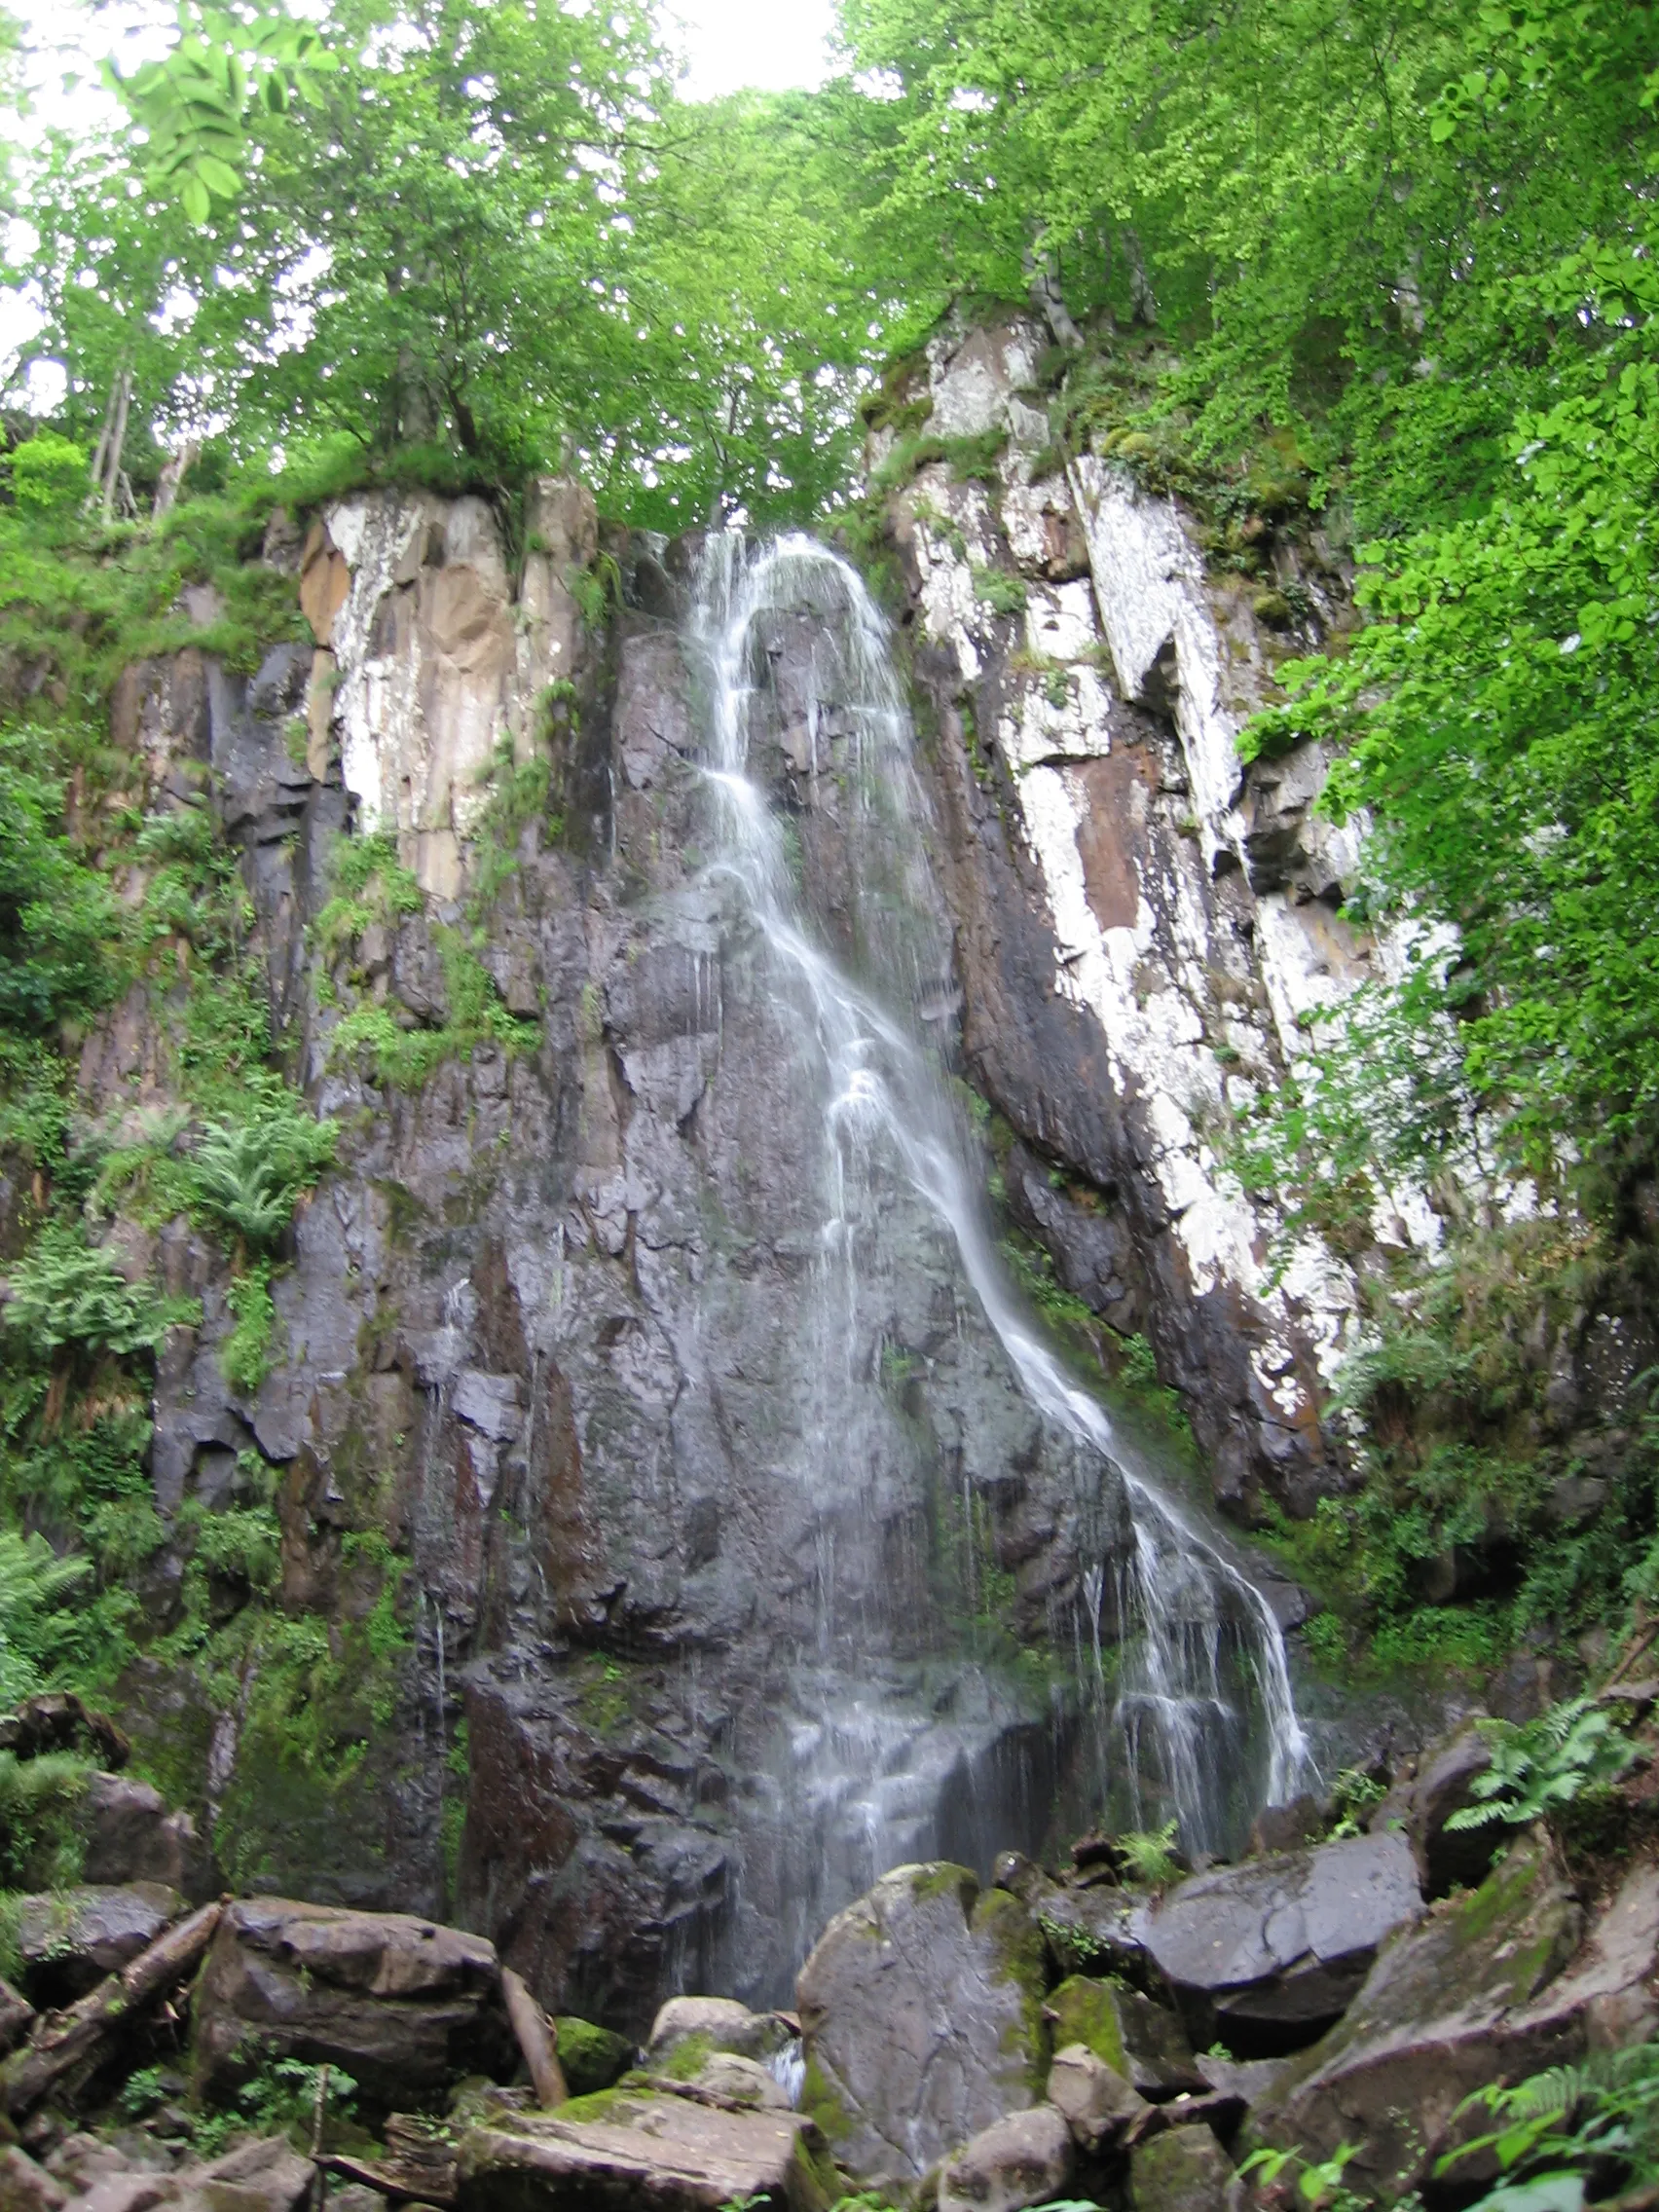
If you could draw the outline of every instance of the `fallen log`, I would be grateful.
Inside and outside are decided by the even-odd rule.
[[[177,1923],[73,2007],[39,2019],[29,2042],[0,2067],[0,2100],[13,2117],[26,2113],[72,2075],[98,2062],[105,2046],[131,2016],[175,1986],[205,1952],[219,1922],[223,1906],[216,1900]]]
[[[544,2108],[564,2103],[570,2094],[556,2052],[557,2033],[520,1976],[512,1969],[501,1968],[501,1985],[508,2016],[533,2083],[539,2105]]]

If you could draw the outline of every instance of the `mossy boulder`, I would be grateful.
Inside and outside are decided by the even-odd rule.
[[[610,2088],[631,2066],[634,2055],[633,2047],[623,2036],[574,2016],[561,2016],[557,2021],[557,2046],[560,2062],[572,2096],[581,2096]]]
[[[1119,1980],[1073,1975],[1051,1994],[1045,2007],[1056,2050],[1080,2043],[1145,2097],[1201,2092],[1206,2084],[1197,2068],[1178,2015]]]
[[[1000,1890],[982,1894],[972,1871],[946,1862],[895,1869],[831,1923],[800,1972],[796,1995],[808,2060],[802,2102],[829,2137],[842,2165],[865,2182],[912,2186],[953,2150],[1009,2112],[1028,2109],[1042,2098],[1051,2045],[1044,2009],[1044,1945],[1035,1919],[1021,1900]]]

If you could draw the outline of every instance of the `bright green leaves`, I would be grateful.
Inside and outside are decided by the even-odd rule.
[[[126,1281],[107,1251],[89,1245],[76,1228],[50,1223],[10,1272],[10,1297],[3,1311],[6,1328],[18,1331],[36,1351],[54,1352],[66,1345],[121,1354],[157,1349],[170,1327],[200,1320],[199,1301],[161,1297],[146,1283]]]
[[[315,75],[335,62],[316,28],[277,13],[257,15],[251,22],[184,0],[179,11],[179,39],[165,59],[147,62],[127,79],[106,62],[105,77],[146,137],[145,165],[153,189],[177,199],[189,220],[200,228],[210,221],[214,201],[234,202],[240,193],[249,151],[244,128],[251,101],[275,116],[285,113],[292,98],[315,99]]]

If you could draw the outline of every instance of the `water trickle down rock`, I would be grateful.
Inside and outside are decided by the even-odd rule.
[[[1248,1581],[1152,1494],[1033,1333],[984,1250],[963,1140],[909,1022],[949,1045],[958,992],[902,713],[875,615],[844,567],[815,547],[756,565],[727,546],[689,634],[650,609],[698,598],[685,552],[623,545],[629,587],[608,656],[578,627],[565,575],[596,542],[585,494],[541,487],[537,552],[516,591],[485,507],[377,494],[330,509],[307,570],[329,665],[281,647],[251,682],[217,674],[178,727],[156,682],[132,710],[166,756],[205,758],[242,849],[274,996],[319,1107],[342,1123],[341,1165],[296,1217],[291,1266],[275,1286],[287,1357],[248,1399],[217,1368],[224,1294],[212,1249],[183,1225],[167,1234],[167,1283],[204,1296],[204,1330],[170,1343],[157,1376],[157,1501],[231,1498],[246,1450],[282,1469],[284,1604],[326,1613],[358,1602],[344,1535],[373,1526],[413,1562],[418,1656],[397,1714],[348,1788],[327,1798],[240,1753],[236,1707],[212,1721],[204,1809],[258,1838],[276,1877],[338,1903],[465,1911],[543,1998],[643,2035],[662,1995],[691,1985],[774,2003],[827,1914],[896,1861],[1036,1845],[1062,1786],[1093,1798],[1117,1739],[986,1645],[992,1617],[1023,1637],[1100,1633],[1107,1560],[1179,1563],[1165,1646],[1124,1676],[1150,1755],[1193,1720],[1197,1792],[1251,1807],[1297,1744],[1275,1630]],[[475,950],[508,1010],[536,1024],[534,1051],[480,1041],[403,1091],[332,1048],[337,1011],[311,988],[331,842],[352,820],[391,830],[429,898],[338,958],[335,992],[426,1027],[449,1018],[440,929]],[[481,766],[533,737],[547,749],[560,815],[525,827],[508,879],[476,926],[464,908]],[[90,1039],[87,1082],[116,1098],[146,1048],[140,1016]],[[451,1761],[465,1714],[464,1823],[452,1877],[440,1840],[461,1793]],[[303,772],[289,757],[288,724],[308,688],[313,739]],[[168,1685],[155,1682],[139,1732],[171,1726]],[[1256,1677],[1271,1690],[1266,1728],[1239,1727]],[[872,1076],[903,1095],[898,1120],[872,1111]],[[761,819],[758,849],[733,836],[733,809]],[[716,696],[723,736],[692,707]]]

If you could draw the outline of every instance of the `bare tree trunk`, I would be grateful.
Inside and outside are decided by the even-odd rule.
[[[567,2101],[569,2092],[556,2053],[556,2034],[521,1977],[513,1970],[502,1967],[501,1983],[508,2015],[541,2106],[550,2107]]]
[[[104,2046],[136,2012],[174,1986],[207,1950],[224,1908],[215,1900],[175,1925],[76,2005],[40,2020],[30,2041],[0,2069],[0,2096],[14,2118],[29,2110],[75,2074],[102,2058]]]
[[[1027,247],[1023,257],[1033,308],[1043,315],[1054,344],[1070,350],[1082,350],[1085,341],[1066,305],[1053,255]]]
[[[171,510],[179,496],[184,479],[200,455],[200,444],[192,439],[183,445],[166,461],[162,469],[154,501],[152,519],[159,520]]]
[[[118,487],[124,477],[121,465],[132,388],[131,370],[124,368],[118,374],[113,397],[115,417],[105,462],[105,469],[101,492],[101,512],[106,520],[112,518]]]
[[[1149,327],[1156,325],[1158,317],[1157,303],[1146,269],[1138,236],[1132,227],[1125,226],[1122,234],[1129,274],[1129,284],[1132,320]]]

